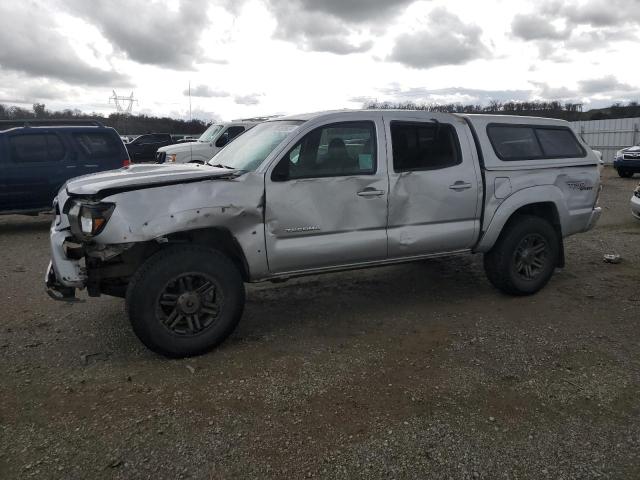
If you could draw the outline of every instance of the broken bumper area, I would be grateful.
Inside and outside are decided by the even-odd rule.
[[[70,259],[66,256],[65,245],[65,241],[68,236],[68,232],[58,232],[52,229],[50,239],[51,253],[52,257],[47,268],[45,276],[45,285],[47,294],[53,299],[61,301],[77,301],[75,294],[77,289],[81,289],[85,287],[86,279],[79,261]]]

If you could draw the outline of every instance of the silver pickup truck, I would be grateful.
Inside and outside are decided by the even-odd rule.
[[[592,229],[601,212],[597,204],[600,188],[598,161],[591,149],[576,137],[566,122],[544,118],[443,114],[413,111],[336,111],[279,118],[258,125],[230,144],[205,165],[138,165],[70,180],[60,191],[54,203],[56,214],[50,233],[52,260],[45,276],[48,293],[56,299],[74,300],[76,289],[87,289],[89,296],[111,295],[125,298],[130,321],[137,336],[152,350],[172,358],[200,354],[222,342],[234,329],[242,314],[245,297],[244,282],[277,281],[297,276],[418,260],[431,257],[482,252],[487,277],[499,290],[514,295],[534,294],[548,282],[556,267],[564,266],[563,237]]]

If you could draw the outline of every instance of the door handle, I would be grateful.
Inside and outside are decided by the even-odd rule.
[[[377,197],[383,195],[384,195],[385,191],[383,190],[378,190],[371,187],[368,187],[361,191],[357,192],[357,195],[363,197]]]
[[[472,185],[473,184],[462,181],[458,180],[460,181],[457,181],[453,184],[449,186],[449,188],[456,191],[460,191],[468,189],[472,187]]]

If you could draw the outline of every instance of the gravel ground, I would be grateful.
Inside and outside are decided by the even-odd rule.
[[[0,217],[0,295],[3,315],[0,327],[0,478],[361,478],[546,479],[640,478],[640,269],[640,224],[629,215],[628,202],[636,180],[620,179],[605,168],[604,215],[596,230],[566,240],[567,264],[540,294],[514,299],[497,292],[485,280],[479,255],[298,279],[283,284],[248,285],[248,307],[237,331],[224,345],[208,355],[188,360],[167,360],[146,350],[129,329],[122,300],[105,297],[71,305],[54,302],[44,294],[42,280],[49,253],[47,243],[49,218]],[[622,264],[603,264],[603,253],[621,253]]]

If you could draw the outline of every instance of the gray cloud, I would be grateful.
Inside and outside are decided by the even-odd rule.
[[[445,65],[460,65],[479,58],[485,58],[489,56],[489,50],[481,39],[482,28],[474,24],[465,24],[456,16],[443,8],[436,8],[429,14],[427,28],[421,31],[401,35],[396,39],[396,43],[388,59],[416,68],[430,68]]]
[[[189,89],[185,89],[182,93],[186,96],[190,94],[194,97],[209,97],[207,98],[216,97],[227,97],[231,95],[228,92],[214,89],[206,85],[197,85],[191,87],[190,91],[189,93]]]
[[[581,2],[552,0],[542,4],[541,9],[542,14],[549,18],[565,18],[571,25],[589,25],[595,27],[603,27],[608,26],[619,27],[623,25],[636,23],[640,21],[640,3],[636,0],[588,0]]]
[[[260,98],[261,94],[251,94],[247,95],[239,95],[234,97],[234,100],[236,104],[247,105],[256,105],[260,103]]]
[[[562,100],[566,101],[571,100],[577,100],[580,96],[577,90],[562,86],[558,87],[552,87],[544,82],[530,82],[535,86],[535,90],[531,92],[535,96],[547,100]]]
[[[576,88],[570,88],[565,86],[553,87],[544,82],[531,82],[535,87],[535,97],[550,100],[572,101],[577,102],[585,101],[605,105],[617,101],[626,101],[640,97],[640,88],[618,81],[612,74],[597,78],[578,80]]]
[[[613,42],[624,40],[637,40],[640,21],[640,2],[636,0],[588,0],[580,2],[573,0],[549,0],[535,4],[535,10],[527,14],[519,14],[514,17],[511,26],[511,31],[514,36],[526,41],[533,41],[538,47],[541,58],[554,61],[566,61],[568,57],[564,54],[567,50],[592,51],[610,47]],[[557,20],[566,25],[561,30],[552,24]]]
[[[204,53],[198,44],[200,34],[209,24],[207,13],[208,3],[197,0],[180,0],[178,10],[172,10],[164,3],[141,0],[69,0],[64,4],[70,13],[81,17],[99,29],[104,36],[118,49],[131,59],[140,63],[180,69],[191,69],[196,61],[203,57]]]
[[[487,104],[492,101],[498,101],[502,102],[511,101],[524,101],[531,99],[531,90],[489,90],[455,87],[436,89],[428,89],[420,87],[406,88],[402,88],[396,85],[392,85],[380,90],[383,97],[398,102],[433,103],[468,103]],[[363,99],[363,103],[372,99],[369,97],[355,97]],[[353,101],[357,101],[354,97]]]
[[[295,43],[304,50],[311,51],[327,52],[342,55],[365,52],[373,46],[373,40],[354,41],[350,38],[354,33],[359,34],[371,29],[387,25],[390,19],[403,12],[405,8],[415,0],[328,0],[324,1],[310,0],[267,0],[267,4],[279,23],[273,37]]]
[[[619,81],[612,75],[608,75],[603,77],[594,79],[582,80],[578,82],[581,92],[585,94],[593,94],[617,92],[628,92],[637,90],[637,88]]]
[[[619,82],[612,75],[599,78],[587,79],[578,82],[577,88],[571,88],[564,86],[553,87],[544,82],[531,82],[534,88],[511,90],[488,90],[457,87],[438,89],[428,89],[420,87],[408,88],[403,88],[397,85],[392,85],[379,90],[380,96],[375,99],[381,101],[445,104],[454,103],[488,105],[492,102],[528,101],[536,99],[566,102],[585,102],[590,103],[591,107],[600,106],[606,106],[617,101],[628,101],[640,97],[640,88]],[[350,98],[350,101],[364,104],[374,99],[367,96]]]
[[[44,77],[61,80],[71,84],[79,84],[93,86],[127,86],[132,83],[128,76],[112,70],[103,70],[86,64],[74,51],[67,38],[60,34],[56,25],[52,23],[51,12],[30,2],[0,3],[0,16],[2,23],[0,30],[0,69],[18,71],[36,77]]]
[[[348,1],[342,0],[298,0],[300,5],[304,10],[321,12],[335,17],[344,21],[357,23],[368,22],[372,20],[387,18],[403,11],[407,6],[416,0],[352,0]],[[291,0],[287,0],[287,4]]]
[[[512,32],[515,36],[525,40],[554,39],[566,39],[571,33],[569,29],[560,30],[555,28],[547,18],[530,14],[519,14],[514,17],[511,26]]]

